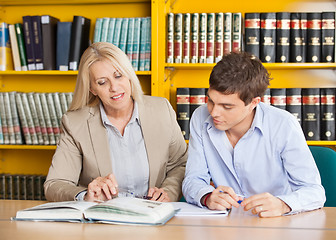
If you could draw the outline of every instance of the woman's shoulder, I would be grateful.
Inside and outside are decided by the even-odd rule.
[[[72,121],[76,121],[80,122],[89,118],[94,115],[98,112],[99,112],[99,107],[98,105],[93,107],[86,106],[80,109],[72,111],[68,111],[64,116],[69,119],[68,120]]]

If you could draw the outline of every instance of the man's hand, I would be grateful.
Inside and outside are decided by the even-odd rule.
[[[284,202],[280,199],[276,197],[269,193],[260,193],[262,194],[257,194],[243,200],[241,204],[241,206],[243,206],[245,211],[247,211],[251,210],[252,213],[257,215],[260,217],[271,217],[282,216],[282,215],[291,211],[290,207]]]
[[[161,188],[153,187],[155,188],[150,188],[147,195],[148,199],[155,201],[162,202],[170,202],[170,199],[167,193]]]
[[[237,196],[237,195],[231,187],[223,186],[218,186],[211,194],[210,192],[210,196],[207,199],[207,195],[203,196],[201,200],[202,205],[206,205],[209,209],[214,210],[220,210],[231,209],[232,207],[233,206],[237,208],[241,205],[239,205],[238,201],[242,199]]]
[[[89,201],[104,201],[112,199],[113,197],[118,195],[118,189],[117,191],[118,185],[114,175],[112,174],[107,175],[109,176],[103,177],[98,177],[91,182],[88,186],[88,189],[86,194],[84,198],[84,200]]]

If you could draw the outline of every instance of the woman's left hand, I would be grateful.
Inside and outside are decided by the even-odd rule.
[[[161,188],[153,187],[155,188],[150,188],[148,192],[148,199],[155,201],[162,202],[170,202],[170,199],[167,193]]]

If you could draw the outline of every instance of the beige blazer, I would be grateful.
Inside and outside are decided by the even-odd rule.
[[[99,105],[94,107],[84,107],[83,109],[66,113],[62,119],[62,133],[54,155],[44,187],[46,198],[50,201],[63,201],[74,200],[76,195],[80,192],[86,189],[89,183],[96,178],[100,176],[104,177],[113,172],[112,171],[111,161],[106,128],[103,125],[100,114]],[[172,201],[177,201],[181,194],[181,186],[184,175],[187,156],[187,146],[182,135],[176,119],[176,115],[169,102],[164,98],[148,96],[143,96],[143,103],[138,103],[139,116],[149,163],[149,187],[153,187],[164,188]]]

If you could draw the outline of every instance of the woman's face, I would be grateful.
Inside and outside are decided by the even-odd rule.
[[[115,111],[126,110],[130,107],[132,107],[131,91],[131,87],[130,80],[116,69],[112,64],[110,60],[104,59],[105,60],[98,61],[92,64],[89,69],[90,75],[90,90],[94,95],[99,97],[103,104],[106,112]]]

